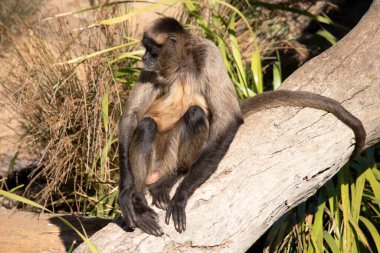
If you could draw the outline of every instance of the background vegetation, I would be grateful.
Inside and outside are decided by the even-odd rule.
[[[136,81],[140,70],[140,56],[143,52],[137,37],[138,31],[131,21],[135,16],[156,8],[158,4],[149,4],[142,8],[132,10],[127,1],[91,1],[90,8],[60,15],[46,20],[41,27],[31,27],[24,23],[18,23],[17,30],[31,32],[25,40],[20,40],[19,33],[13,31],[6,19],[0,19],[3,38],[12,50],[12,59],[5,64],[7,75],[0,77],[0,84],[8,101],[8,106],[19,115],[23,129],[23,135],[20,144],[37,162],[30,175],[26,187],[18,188],[18,192],[54,211],[63,211],[75,214],[103,217],[114,217],[120,213],[116,203],[118,179],[117,125],[128,91]],[[333,13],[339,9],[331,2],[322,4],[317,1],[233,1],[172,0],[160,2],[162,12],[171,11],[189,29],[213,41],[219,46],[228,72],[240,98],[244,99],[267,90],[276,89],[283,79],[308,59],[333,44],[349,29],[329,19],[326,13]],[[311,199],[301,205],[280,220],[253,246],[252,251],[283,252],[380,252],[380,172],[378,168],[378,149],[372,148],[348,164]],[[74,31],[66,24],[64,16],[75,15],[89,15],[95,19],[81,19],[81,30]],[[3,189],[11,189],[21,182],[9,180],[9,176],[0,180]]]

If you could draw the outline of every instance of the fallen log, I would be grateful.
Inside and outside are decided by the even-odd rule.
[[[143,233],[138,229],[132,233],[127,233],[115,224],[110,224],[90,238],[101,252],[244,252],[282,215],[311,196],[347,162],[354,147],[354,136],[351,130],[333,116],[325,112],[307,108],[295,108],[287,107],[262,111],[246,118],[227,154],[219,166],[217,172],[193,194],[187,206],[187,227],[185,232],[180,234],[175,231],[172,223],[168,225],[164,224],[164,211],[156,209],[165,235],[158,238]],[[378,142],[380,138],[380,22],[378,16],[380,12],[380,0],[374,0],[373,4],[357,26],[335,46],[308,62],[288,78],[279,88],[283,89],[311,91],[335,99],[362,121],[367,133],[366,148]],[[74,252],[88,252],[86,245],[82,244]]]

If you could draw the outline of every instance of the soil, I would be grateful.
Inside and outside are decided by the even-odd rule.
[[[0,208],[0,253],[35,253],[48,252],[52,253],[61,252],[67,252],[73,244],[74,248],[82,242],[81,238],[71,229],[60,221],[59,219],[48,214],[41,214]],[[97,218],[88,218],[79,220],[85,228],[88,237],[108,224],[111,220],[104,220]],[[66,219],[80,231],[82,232],[81,226],[77,219],[70,216],[60,216]]]

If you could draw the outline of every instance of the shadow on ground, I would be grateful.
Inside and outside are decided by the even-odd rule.
[[[69,215],[59,216],[65,219],[79,231],[83,234],[86,234],[89,238],[95,233],[113,221],[112,219],[105,219],[93,217],[81,217],[81,218]],[[60,229],[59,236],[67,252],[70,248],[74,247],[74,248],[81,244],[83,241],[79,235],[72,230],[69,226],[65,224],[57,217],[53,217],[49,219],[49,222],[53,224]]]

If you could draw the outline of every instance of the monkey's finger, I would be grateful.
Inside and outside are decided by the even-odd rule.
[[[155,206],[161,209],[161,203],[158,199],[155,204]]]
[[[164,203],[162,203],[161,209],[163,210],[167,210],[167,205]]]
[[[153,198],[152,203],[152,205],[156,206],[157,207],[158,207],[157,204],[158,206],[157,201],[155,198]]]
[[[162,229],[158,224],[159,223],[154,223],[152,227],[153,227],[155,235],[158,237],[162,236],[164,233]]]
[[[159,204],[161,209],[166,210],[167,206],[167,204],[165,203],[167,203],[164,198],[166,197],[164,195],[160,200]]]
[[[160,226],[156,222],[152,220],[148,220],[142,219],[143,220],[139,221],[139,226],[143,231],[147,233],[155,236],[158,237],[163,235],[163,231]]]
[[[170,197],[167,193],[164,197],[163,205],[164,205],[162,209],[167,210],[169,202],[170,202]]]
[[[158,237],[161,235],[161,232],[159,228],[157,228],[152,224],[147,223],[143,228],[143,231],[147,233],[155,236]]]
[[[180,214],[181,218],[180,216],[181,220],[182,230],[185,231],[186,229],[186,214],[185,210],[182,209],[181,212],[181,216]]]
[[[170,217],[171,217],[172,207],[173,206],[169,205],[166,212],[165,221],[166,224],[169,225]]]
[[[177,208],[175,208],[172,215],[173,215],[173,220],[175,228],[179,233],[182,233],[182,229],[181,222],[180,213],[179,213],[180,211],[177,206]]]
[[[135,228],[136,226],[136,224],[132,221],[130,216],[129,216],[127,213],[125,217],[124,220],[125,218],[125,223],[129,225],[128,226],[132,227],[130,228]]]
[[[160,193],[156,195],[155,196],[153,202],[153,204],[157,207],[161,209],[165,209],[163,208],[164,206],[164,196],[166,196],[161,193]]]
[[[185,211],[182,207],[178,206],[173,213],[173,222],[174,220],[176,230],[180,233],[182,233],[186,228],[186,215]]]
[[[155,235],[155,231],[154,230],[150,225],[143,220],[140,221],[139,220],[137,224],[139,228],[143,231],[148,234]]]
[[[156,207],[161,208],[161,197],[162,196],[158,195],[156,197],[155,204],[156,202]]]
[[[137,218],[136,214],[134,210],[134,207],[131,200],[127,200],[126,203],[126,208],[127,210],[126,215],[131,225],[132,226],[136,227],[136,222]]]
[[[151,219],[155,221],[157,224],[159,220],[158,214],[152,210],[151,209],[150,215]]]
[[[144,212],[143,216],[139,218],[139,222],[142,227],[149,233],[156,236],[161,236],[163,235],[163,231],[159,225],[158,224],[159,218],[156,212],[155,213],[153,209],[148,208],[146,212]]]
[[[161,203],[159,198],[157,196],[156,200],[155,198],[152,204],[157,207],[160,208],[161,208],[161,204],[159,203]]]

